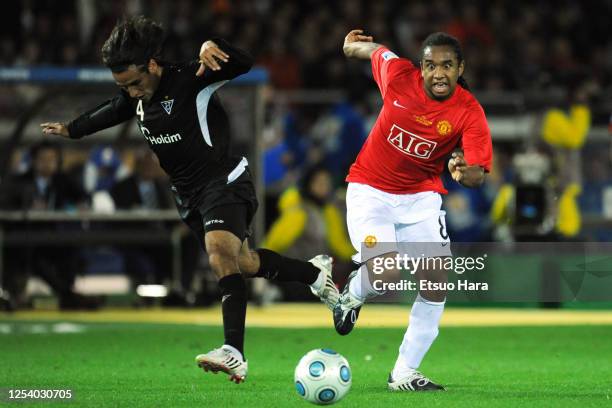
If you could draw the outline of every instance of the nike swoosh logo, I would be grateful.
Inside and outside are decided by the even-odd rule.
[[[393,101],[393,105],[400,108],[404,109],[408,109],[408,108],[400,104],[397,99]]]
[[[222,298],[222,303],[228,299],[231,295],[232,294],[227,294],[229,295],[224,295]]]

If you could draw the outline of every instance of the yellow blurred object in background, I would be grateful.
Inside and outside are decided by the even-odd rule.
[[[544,117],[542,129],[542,135],[544,140],[552,146],[570,149],[578,149],[582,147],[591,126],[591,113],[589,108],[585,105],[573,105],[568,115],[560,109],[552,109],[547,112]]]

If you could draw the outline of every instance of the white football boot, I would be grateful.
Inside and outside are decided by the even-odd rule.
[[[195,359],[198,366],[206,372],[210,371],[216,374],[220,371],[230,375],[229,379],[237,384],[245,381],[248,369],[248,364],[242,357],[233,347],[224,346],[220,347],[222,348],[215,349],[205,354],[198,355]]]
[[[323,275],[324,281],[320,288],[316,289],[311,286],[310,288],[313,294],[319,297],[322,302],[332,311],[339,298],[339,292],[332,278],[332,265],[333,259],[327,255],[318,255],[308,261],[319,269]]]
[[[389,390],[394,391],[445,391],[444,387],[434,383],[418,371],[414,370],[409,371],[402,378],[396,379],[393,378],[392,374],[389,374],[388,385]]]

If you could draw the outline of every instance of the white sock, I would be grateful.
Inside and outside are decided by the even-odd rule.
[[[357,273],[351,280],[349,283],[349,293],[355,298],[363,302],[370,298],[378,296],[384,293],[375,290],[372,285],[369,279],[366,263],[359,268]]]
[[[239,356],[241,361],[245,361],[243,356],[241,352],[237,349],[234,347],[230,345],[225,344],[221,347],[224,349],[226,349],[230,351]]]
[[[309,285],[313,290],[318,291],[320,290],[322,286],[325,283],[324,278],[324,274],[322,270],[318,275],[316,280],[311,284]]]
[[[438,334],[439,322],[443,312],[445,301],[439,302],[435,302],[424,299],[418,294],[411,311],[409,325],[404,336],[403,341],[399,348],[399,354],[392,375],[395,380],[404,377],[412,371],[417,369]]]

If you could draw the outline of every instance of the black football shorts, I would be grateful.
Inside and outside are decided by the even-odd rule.
[[[182,219],[196,235],[202,247],[204,248],[204,237],[207,232],[217,230],[229,231],[243,241],[251,235],[250,226],[256,212],[258,204],[253,183],[247,167],[244,172],[235,180],[228,184],[226,178],[212,181],[200,195],[204,198],[200,200],[201,204],[194,206],[186,205],[173,186],[172,190],[175,196],[175,203]]]

